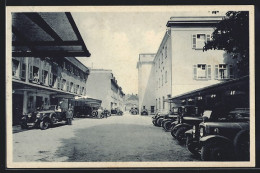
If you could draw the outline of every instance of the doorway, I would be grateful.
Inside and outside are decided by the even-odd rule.
[[[13,94],[12,97],[13,101],[12,99],[12,108],[13,106],[12,114],[13,120],[12,125],[19,125],[23,114],[23,95],[21,94]]]

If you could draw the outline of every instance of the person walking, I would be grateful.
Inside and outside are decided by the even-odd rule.
[[[72,120],[73,116],[72,109],[70,106],[68,110],[66,113],[67,124],[70,125],[72,125]]]

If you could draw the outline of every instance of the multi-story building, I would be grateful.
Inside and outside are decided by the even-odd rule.
[[[56,59],[44,58],[30,58],[28,57],[22,58],[12,57],[13,97],[13,106],[14,110],[18,110],[19,112],[14,111],[14,117],[19,118],[19,115],[25,114],[33,111],[37,108],[47,107],[51,105],[57,105],[60,100],[66,98],[64,99],[72,98],[75,96],[82,96],[86,95],[86,83],[89,73],[88,67],[86,67],[75,58],[73,57]]]
[[[172,105],[166,101],[170,98],[177,96],[184,93],[215,84],[231,79],[236,78],[236,62],[227,54],[222,50],[213,50],[203,51],[204,44],[211,39],[211,35],[214,30],[214,26],[222,19],[222,16],[213,16],[180,17],[171,17],[167,24],[167,30],[157,52],[153,61],[153,67],[150,73],[154,73],[153,79],[155,83],[155,87],[154,96],[150,95],[154,92],[149,91],[150,94],[145,97],[148,97],[143,100],[154,97],[156,110],[161,111],[168,111],[170,107],[180,103],[176,102]],[[141,94],[147,92],[145,88],[141,87],[146,91],[142,91]]]
[[[154,89],[155,83],[154,77],[155,75],[154,66],[154,62],[155,54],[139,54],[139,60],[137,64],[138,72],[138,87],[139,105],[139,109],[140,111],[144,108],[148,110],[149,114],[151,114],[155,113],[155,103],[156,105],[155,98],[155,87]]]
[[[13,124],[18,124],[22,115],[34,111],[38,108],[47,108],[51,105],[57,105],[62,99],[64,104],[60,105],[62,107],[69,104],[69,100],[77,96],[82,96],[86,95],[86,83],[90,70],[74,57],[79,56],[89,57],[90,55],[73,19],[70,13],[12,13],[12,57],[7,57],[7,62],[12,64],[12,71],[10,68],[10,75],[7,75],[7,82],[10,78],[12,82],[12,94]]]
[[[87,92],[87,96],[101,100],[102,100],[102,107],[108,109],[106,110],[110,110],[116,108],[120,108],[121,110],[125,110],[124,105],[124,97],[125,95],[121,88],[117,83],[117,81],[112,72],[112,70],[100,69],[91,69],[87,84],[86,85]]]

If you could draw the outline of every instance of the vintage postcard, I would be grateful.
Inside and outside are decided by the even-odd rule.
[[[255,116],[254,17],[254,6],[245,6],[233,5],[231,6],[69,6],[58,7],[28,6],[24,7],[12,6],[6,7],[6,96],[7,168],[89,168],[204,167],[255,167]]]

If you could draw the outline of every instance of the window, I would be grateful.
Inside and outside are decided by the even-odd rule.
[[[204,48],[206,42],[209,41],[210,41],[210,36],[209,34],[205,35],[207,34],[196,34],[192,35],[192,48],[195,49],[203,49],[203,46]]]
[[[218,64],[220,65],[215,65],[215,79],[227,79],[234,78],[233,70],[233,66],[232,65],[222,64]]]
[[[165,83],[167,83],[167,71],[165,71]]]
[[[21,63],[22,67],[21,65],[21,78],[24,79],[26,78],[26,64],[25,63]]]
[[[74,90],[73,85],[74,85],[72,81],[70,84],[69,92],[73,92],[73,88]]]
[[[42,70],[42,82],[44,85],[48,85],[48,81],[49,83],[48,78],[48,71],[44,70]]]
[[[167,57],[167,45],[165,48],[165,60]]]
[[[205,79],[210,80],[211,78],[211,65],[201,64],[196,64],[198,65],[194,65],[193,68],[193,78],[196,79]]]
[[[66,83],[66,91],[69,92],[70,90],[70,82],[68,80]]]
[[[163,74],[162,76],[162,87],[163,85]]]
[[[66,90],[66,84],[67,84],[65,79],[62,80],[62,85],[61,89],[64,90]]]
[[[163,105],[163,109],[165,109],[165,103],[164,99],[165,101],[164,95],[162,99]]]
[[[49,86],[51,86],[52,88],[53,84],[53,74],[51,72],[49,75]]]
[[[161,52],[162,62],[161,62],[163,65],[163,60],[164,58],[163,53],[164,47],[163,47]]]
[[[161,102],[159,97],[159,111],[161,108]]]

